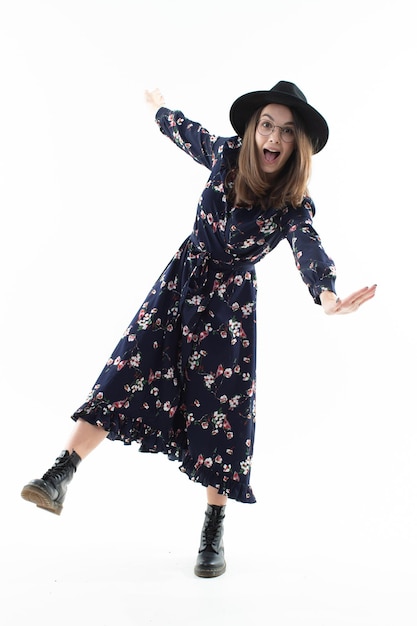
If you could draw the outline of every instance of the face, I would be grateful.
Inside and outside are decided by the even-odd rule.
[[[267,128],[273,126],[273,132],[267,136],[261,134],[258,130],[259,124],[255,133],[255,139],[259,161],[262,171],[266,174],[268,178],[273,178],[281,171],[293,152],[296,144],[294,134],[295,127],[291,110],[286,106],[279,104],[269,104],[263,108],[259,117],[260,122]],[[282,137],[283,132],[287,138],[293,139],[293,142],[286,142]]]

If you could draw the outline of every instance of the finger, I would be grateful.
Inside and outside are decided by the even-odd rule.
[[[346,302],[354,302],[359,299],[370,290],[367,286],[363,288],[354,292],[347,297],[345,299]]]
[[[367,301],[373,298],[375,294],[376,284],[370,288],[367,287],[357,291],[341,301],[341,305],[339,309],[334,312],[339,313],[348,313],[355,312]]]
[[[366,287],[359,290],[355,292],[346,298],[344,299],[344,303],[349,304],[349,303],[354,305],[359,304],[366,301],[371,298],[375,295],[376,285],[371,286],[373,287]]]
[[[375,292],[372,293],[364,294],[361,298],[357,300],[355,304],[359,307],[360,306],[361,306],[366,302],[370,300],[375,296]]]
[[[355,298],[353,302],[354,304],[360,306],[367,301],[371,299],[375,296],[376,289],[376,285],[375,285],[370,288],[367,288],[366,292],[363,289],[362,293]]]

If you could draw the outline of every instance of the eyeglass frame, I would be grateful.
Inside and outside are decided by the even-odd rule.
[[[280,129],[279,130],[279,135],[283,142],[288,143],[292,143],[296,140],[295,133],[295,129],[290,126],[283,126],[271,124],[273,123],[268,120],[264,120],[271,125],[272,129],[268,134],[264,134],[258,130],[261,120],[261,118],[259,118],[256,123],[256,130],[261,136],[265,137],[269,137],[274,133],[276,128]],[[285,135],[283,131],[288,129],[292,131],[293,134],[290,140],[285,139],[284,136]]]

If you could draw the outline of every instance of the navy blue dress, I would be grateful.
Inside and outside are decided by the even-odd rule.
[[[139,441],[141,452],[165,452],[169,459],[181,461],[180,469],[193,481],[217,488],[220,493],[242,502],[256,502],[250,484],[255,428],[256,317],[256,280],[255,265],[283,239],[287,239],[292,247],[296,264],[314,300],[318,303],[322,290],[334,290],[335,272],[333,262],[326,254],[312,225],[313,203],[307,196],[300,207],[268,210],[236,208],[227,203],[225,176],[236,161],[241,142],[239,137],[228,138],[213,136],[199,124],[186,119],[181,112],[161,108],[156,116],[160,130],[199,163],[207,167],[211,173],[198,203],[194,228],[156,282],[109,359],[86,401],[72,416],[74,420],[81,418],[106,430],[109,438],[129,444]]]

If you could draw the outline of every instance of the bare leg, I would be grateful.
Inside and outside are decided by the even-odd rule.
[[[221,495],[219,495],[217,489],[213,487],[209,486],[208,488],[207,486],[207,501],[209,505],[224,506],[226,505],[228,500],[227,496]]]
[[[83,459],[99,445],[106,437],[108,433],[103,428],[91,424],[81,419],[78,419],[72,434],[65,448],[70,454],[74,451]]]

